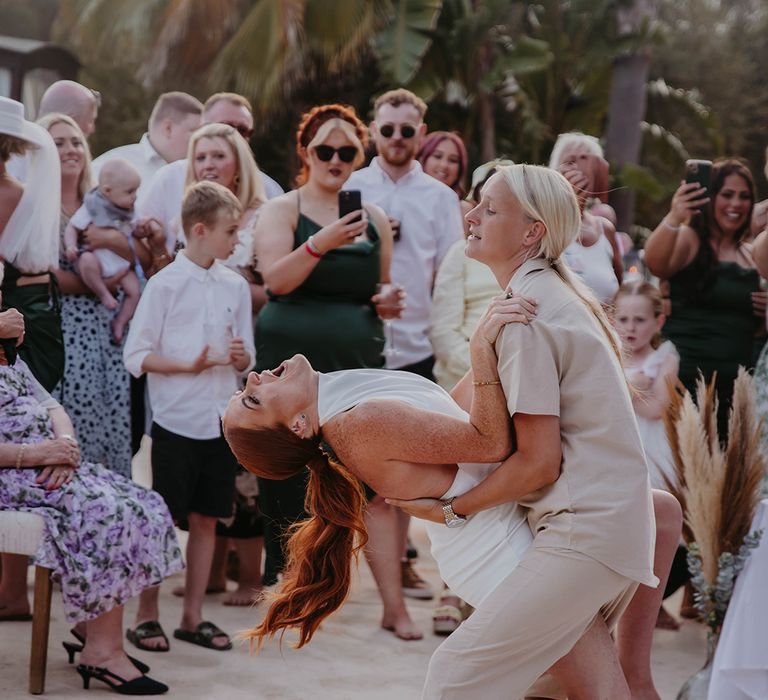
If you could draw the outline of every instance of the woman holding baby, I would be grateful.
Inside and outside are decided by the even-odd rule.
[[[124,476],[130,476],[131,464],[129,378],[122,361],[122,349],[113,343],[112,324],[116,311],[108,309],[89,289],[75,271],[74,265],[63,254],[65,247],[61,245],[62,255],[56,275],[62,292],[61,310],[66,370],[54,393],[73,421],[83,458],[87,461],[101,464]],[[60,214],[60,236],[66,230],[70,219],[81,206],[92,185],[90,166],[91,158],[87,142],[80,128],[70,117],[60,114],[49,114],[38,122],[52,137],[57,149],[60,162],[61,209]],[[134,260],[128,239],[115,230],[113,236],[107,236],[105,247],[128,261]],[[109,291],[122,301],[122,294],[118,292],[124,272],[104,280]]]

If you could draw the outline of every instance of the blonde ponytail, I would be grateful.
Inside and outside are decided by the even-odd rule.
[[[604,310],[589,288],[571,271],[562,259],[562,254],[579,233],[581,222],[581,215],[577,199],[570,184],[562,174],[547,167],[518,164],[498,168],[511,192],[520,204],[526,216],[545,225],[546,231],[532,257],[541,257],[546,259],[561,279],[576,295],[592,314],[606,337],[621,364],[621,351],[617,337]]]

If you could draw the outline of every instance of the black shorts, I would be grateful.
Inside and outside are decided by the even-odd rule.
[[[151,452],[153,487],[164,499],[174,520],[178,522],[185,521],[189,512],[218,518],[231,516],[233,512],[235,481],[238,466],[234,456],[222,435],[215,439],[201,440],[184,437],[167,430],[153,422],[151,430],[152,443]]]

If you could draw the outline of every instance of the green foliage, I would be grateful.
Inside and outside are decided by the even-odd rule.
[[[45,39],[57,7],[54,38],[73,49],[85,65],[83,81],[102,91],[104,99],[94,151],[139,138],[156,95],[168,89],[183,89],[203,99],[214,90],[231,89],[245,94],[258,111],[255,144],[263,167],[287,185],[296,164],[291,137],[300,114],[315,103],[345,101],[366,115],[373,95],[403,83],[429,101],[429,127],[457,130],[466,141],[473,167],[489,151],[518,161],[545,162],[557,134],[575,129],[601,137],[605,129],[614,59],[632,51],[650,51],[652,58],[641,163],[616,174],[614,185],[636,188],[638,224],[654,227],[681,176],[685,157],[745,156],[756,174],[762,171],[768,103],[763,74],[768,61],[768,5],[762,0],[652,0],[659,17],[626,36],[617,31],[617,13],[633,4],[634,0],[29,0],[0,0],[3,32]]]
[[[442,0],[395,0],[392,7],[393,11],[387,19],[386,25],[376,35],[374,41],[377,53],[380,58],[383,72],[387,78],[396,84],[406,84],[411,81],[420,67],[422,58],[432,43],[432,31],[435,27],[441,10]]]

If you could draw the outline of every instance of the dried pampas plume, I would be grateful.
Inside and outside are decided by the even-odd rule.
[[[685,518],[684,537],[686,543],[696,542],[700,550],[702,569],[708,583],[714,584],[718,571],[720,554],[727,552],[736,554],[749,531],[759,499],[760,487],[765,471],[765,463],[760,445],[760,421],[757,415],[754,380],[744,368],[739,368],[729,418],[727,439],[723,448],[717,433],[717,399],[715,391],[715,375],[708,384],[700,376],[696,386],[696,405],[679,380],[669,383],[671,402],[664,419],[677,475],[678,484],[667,483],[670,490],[681,502]]]

